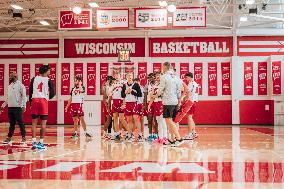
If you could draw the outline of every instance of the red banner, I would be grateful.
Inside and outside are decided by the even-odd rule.
[[[109,63],[100,63],[100,90],[101,92],[102,87],[105,82],[106,78],[108,74],[109,67]]]
[[[61,66],[61,77],[62,75],[61,80],[61,95],[69,95],[70,93],[70,63],[62,63]]]
[[[0,96],[4,96],[4,78],[5,74],[4,76],[5,65],[4,64],[0,64]]]
[[[244,95],[253,95],[253,62],[244,62]]]
[[[267,62],[259,62],[258,65],[258,95],[267,95]]]
[[[39,69],[42,64],[35,64],[35,76],[39,75]]]
[[[183,81],[184,79],[184,75],[187,73],[189,73],[189,63],[180,63],[180,77]]]
[[[147,84],[147,63],[145,62],[141,62],[139,63],[138,64],[138,76],[136,76],[140,79],[140,83],[143,87],[144,86]]]
[[[186,37],[182,38],[149,38],[149,53],[150,57],[228,57],[233,55],[233,48],[232,37]]]
[[[51,69],[50,68],[50,73],[49,77],[50,79],[53,83],[55,87],[54,86],[55,95],[56,93],[56,85],[57,87],[56,82],[56,63],[53,63],[49,64],[49,65]]]
[[[74,80],[76,76],[77,77],[79,77],[83,80],[81,81],[85,80],[83,78],[83,63],[74,63]]]
[[[121,49],[129,49],[131,52],[131,57],[144,57],[145,55],[145,39],[143,38],[129,38],[99,39],[95,39],[92,38],[88,39],[65,39],[64,42],[64,57],[67,58],[90,57],[117,57],[118,55],[118,51]]]
[[[22,82],[26,89],[26,94],[29,95],[29,92],[30,78],[31,80],[30,75],[30,64],[22,64]]]
[[[231,79],[230,66],[230,62],[225,62],[221,63],[222,79],[222,95],[231,95]]]
[[[9,64],[9,75],[13,72],[17,73],[17,64]]]
[[[66,29],[92,29],[92,11],[91,9],[89,10],[81,10],[83,11],[79,14],[75,14],[72,10],[60,10],[59,15],[59,24],[58,28],[61,30]]]
[[[117,73],[122,74],[122,63],[118,63],[120,62],[116,63],[118,62],[114,63],[113,62],[112,71],[112,75],[115,75]],[[121,75],[122,79],[125,79],[123,75]]]
[[[272,62],[272,80],[273,94],[277,94],[275,95],[281,94],[281,61],[276,61]]]
[[[208,96],[217,96],[218,91],[217,90],[217,63],[208,63]]]
[[[132,73],[132,74],[134,78],[134,63],[125,63],[125,77],[128,73]]]
[[[95,95],[96,93],[96,63],[88,63],[87,66],[87,95]]]
[[[162,70],[162,64],[160,63],[153,63],[153,73],[157,72],[161,72]]]
[[[203,64],[201,63],[194,63],[194,78],[195,82],[199,85],[199,95],[202,95],[202,87],[203,71]]]
[[[0,59],[13,58],[13,59],[18,58],[58,58],[59,45],[59,40],[57,39],[34,39],[30,40],[0,40]]]

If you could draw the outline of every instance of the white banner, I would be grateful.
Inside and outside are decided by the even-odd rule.
[[[114,28],[128,28],[129,26],[129,9],[98,9],[97,12],[97,29]]]
[[[167,17],[167,9],[155,8],[137,8],[139,9],[135,9],[135,27],[138,28],[150,28],[163,27],[167,27],[168,20]]]
[[[199,8],[197,7],[190,7],[186,8],[177,8],[175,12],[173,14],[173,27],[206,27],[206,8],[204,7]]]

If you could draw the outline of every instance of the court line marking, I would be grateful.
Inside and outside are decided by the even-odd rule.
[[[46,160],[60,157],[72,154],[78,152],[85,150],[87,149],[84,148],[82,149],[77,150],[70,152],[66,152],[68,153],[60,154],[55,156],[47,157],[49,158],[44,158],[41,160]]]

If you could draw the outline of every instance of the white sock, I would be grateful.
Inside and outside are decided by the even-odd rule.
[[[77,134],[79,132],[76,131],[73,133]]]
[[[167,135],[168,135],[168,131],[166,122],[164,118],[163,117],[161,122],[163,127],[163,134],[162,138],[168,138]]]
[[[36,139],[37,138],[32,138],[32,142],[37,142]]]
[[[43,140],[45,139],[40,139],[40,143],[43,144]]]
[[[162,115],[160,116],[156,116],[156,118],[158,125],[158,134],[159,138],[163,138],[163,130],[162,119]]]

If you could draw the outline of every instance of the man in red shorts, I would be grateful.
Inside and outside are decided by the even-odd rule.
[[[127,77],[127,81],[123,86],[121,93],[122,98],[124,98],[124,112],[127,122],[127,126],[128,132],[126,136],[126,140],[131,140],[132,138],[132,132],[136,129],[138,129],[139,134],[137,139],[139,142],[143,139],[142,137],[140,120],[140,116],[136,115],[135,111],[137,103],[137,99],[142,96],[141,90],[139,84],[134,82],[132,73],[128,73],[126,77]]]
[[[29,90],[29,100],[31,104],[32,129],[32,149],[46,149],[46,148],[43,141],[45,136],[46,124],[48,116],[48,101],[54,97],[55,95],[53,82],[49,79],[50,69],[51,68],[47,65],[42,65],[39,69],[39,75],[31,79]],[[40,139],[39,143],[37,143],[36,138],[36,127],[38,122],[38,118],[42,119],[41,120],[40,126],[41,125],[40,133]]]
[[[71,138],[76,139],[78,138],[78,131],[79,119],[83,129],[84,130],[84,134],[86,137],[87,138],[91,138],[92,136],[88,133],[87,132],[86,123],[84,117],[83,105],[85,94],[85,88],[86,87],[82,86],[82,80],[81,78],[77,76],[75,79],[74,84],[74,88],[72,88],[68,102],[67,106],[65,108],[65,112],[67,112],[70,105],[71,107],[71,108],[70,112],[73,119],[74,125],[74,132]]]
[[[189,140],[193,140],[198,137],[195,129],[195,123],[193,119],[193,116],[195,112],[197,103],[198,101],[199,86],[198,85],[193,79],[193,75],[190,71],[189,73],[185,74],[185,79],[188,83],[188,91],[189,101],[190,99],[193,103],[193,104],[187,114],[188,116],[188,122],[189,132],[188,136],[185,137],[185,139]]]

